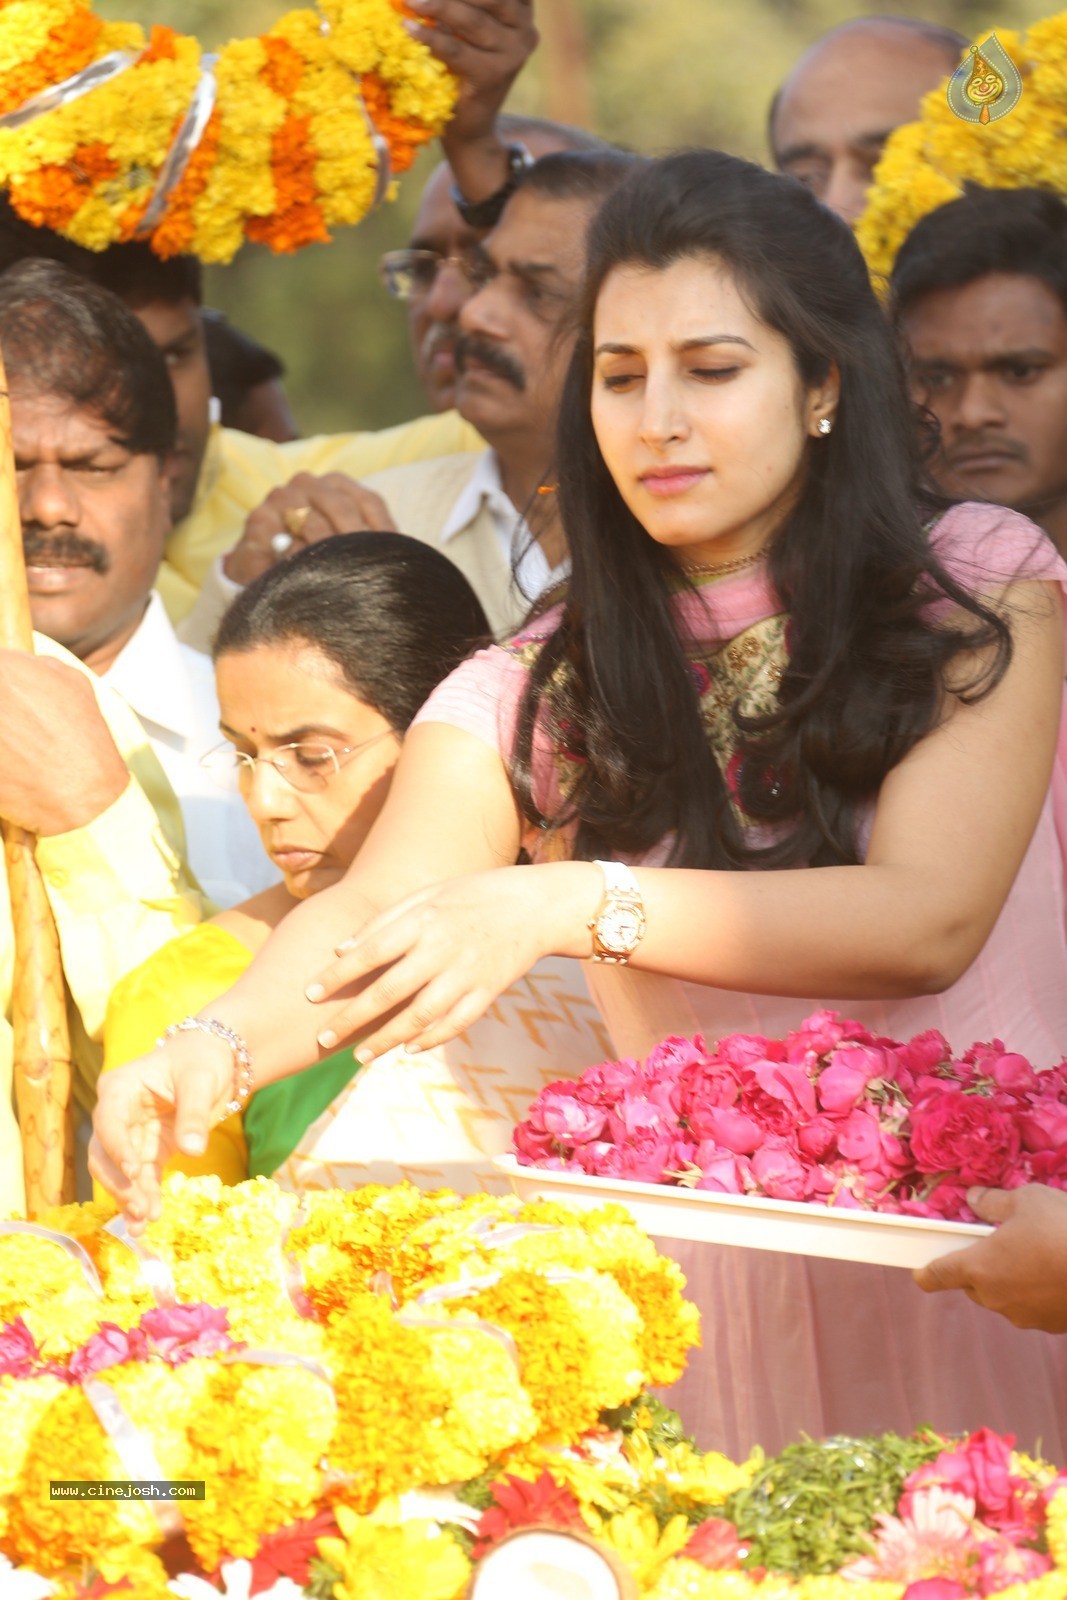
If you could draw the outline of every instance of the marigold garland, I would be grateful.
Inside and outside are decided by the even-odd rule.
[[[218,91],[214,111],[150,235],[160,256],[191,252],[207,262],[227,262],[247,238],[283,253],[330,237],[331,228],[360,221],[376,200],[380,175],[372,128],[388,145],[391,175],[406,171],[419,147],[439,133],[455,105],[455,79],[403,28],[398,0],[323,0],[319,10],[290,11],[267,34],[226,44],[211,69],[195,39],[158,26],[147,38],[137,25],[103,22],[92,13],[91,0],[0,0],[0,63],[0,117],[114,51],[131,51],[138,59],[116,77],[17,128],[0,128],[0,182],[20,216],[96,251],[138,235],[162,168],[204,72],[212,69]]]
[[[962,121],[950,108],[943,85],[924,96],[919,120],[901,127],[889,138],[855,233],[878,289],[883,290],[903,241],[923,216],[961,195],[967,182],[993,187],[1038,186],[1067,194],[1067,144],[1061,135],[1067,111],[1067,11],[1033,24],[1024,35],[998,27],[997,37],[1020,71],[1024,87],[1019,103],[1009,114],[986,125]]]

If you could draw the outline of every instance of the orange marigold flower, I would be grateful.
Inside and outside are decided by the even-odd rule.
[[[330,237],[316,200],[315,155],[308,138],[310,119],[289,114],[274,136],[272,156],[272,171],[276,192],[275,212],[266,218],[250,218],[246,226],[247,237],[253,242],[265,244],[277,252],[291,252],[311,242],[326,242]]]
[[[263,36],[261,41],[267,55],[267,62],[260,75],[265,83],[276,93],[288,100],[292,98],[300,84],[304,74],[304,62],[299,52],[284,38],[269,34]]]
[[[369,114],[378,130],[389,144],[392,172],[399,175],[409,169],[420,147],[431,141],[434,135],[427,127],[409,122],[393,113],[388,89],[377,74],[370,73],[361,78],[361,92]]]
[[[193,209],[207,188],[217,155],[222,118],[216,108],[211,117],[200,142],[192,155],[180,180],[171,193],[163,218],[152,234],[152,247],[155,253],[164,259],[190,252],[195,235]],[[133,237],[145,207],[138,207],[136,216],[130,218],[126,237]]]
[[[10,197],[16,210],[26,221],[58,231],[68,224],[91,194],[95,185],[116,175],[118,168],[105,145],[79,146],[69,163],[62,166],[46,166],[12,183]]]
[[[0,75],[0,115],[15,109],[27,100],[80,71],[92,61],[96,44],[104,25],[91,11],[78,9],[50,30],[47,45],[33,58]]]
[[[177,56],[176,43],[179,36],[173,28],[156,24],[151,29],[147,47],[138,59],[137,65],[139,66],[162,60],[174,60]]]

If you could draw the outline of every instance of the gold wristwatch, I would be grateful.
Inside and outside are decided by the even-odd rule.
[[[639,887],[630,869],[621,863],[597,860],[596,865],[602,870],[605,881],[605,894],[597,913],[588,925],[593,941],[592,959],[598,963],[622,965],[627,963],[645,933],[646,915]]]

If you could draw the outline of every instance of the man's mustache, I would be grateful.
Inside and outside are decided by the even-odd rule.
[[[432,322],[422,342],[421,353],[424,360],[429,361],[440,349],[453,351],[460,337],[458,324],[455,320],[446,322]]]
[[[23,552],[26,566],[84,566],[101,575],[106,574],[110,567],[110,556],[104,547],[73,532],[47,536],[32,524],[23,528]]]
[[[465,369],[468,361],[474,361],[503,379],[522,393],[526,388],[526,377],[524,371],[515,359],[490,342],[473,335],[462,335],[455,346],[455,359],[458,370],[462,373]]]
[[[1000,436],[985,436],[977,434],[967,439],[958,435],[951,447],[947,448],[942,444],[946,461],[949,466],[966,465],[969,458],[989,454],[1004,455],[1024,462],[1028,460],[1028,450],[1021,441],[1010,440]]]

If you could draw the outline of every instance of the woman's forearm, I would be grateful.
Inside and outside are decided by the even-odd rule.
[[[316,1038],[328,1021],[324,1007],[311,1004],[303,995],[308,983],[339,944],[359,929],[379,909],[368,901],[354,878],[348,878],[320,892],[284,917],[241,978],[200,1014],[223,1022],[244,1038],[252,1058],[257,1088],[307,1067],[330,1052],[320,1048]]]
[[[803,997],[896,998],[940,991],[960,977],[981,949],[997,908],[978,916],[921,884],[912,870],[880,865],[744,873],[638,868],[635,872],[645,906],[647,931],[628,962],[631,968],[734,991]],[[551,908],[547,939],[556,953],[581,958],[592,955],[590,924],[603,896],[603,879],[595,863],[570,863],[532,869],[544,875],[544,905]]]

